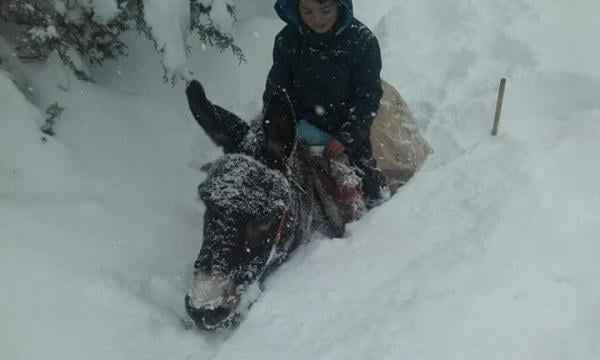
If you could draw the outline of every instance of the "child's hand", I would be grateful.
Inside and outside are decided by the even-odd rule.
[[[323,152],[323,156],[327,159],[333,159],[340,155],[341,153],[345,151],[345,147],[342,143],[335,139],[333,139],[327,143]]]

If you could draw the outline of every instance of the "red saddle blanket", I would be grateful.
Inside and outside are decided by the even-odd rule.
[[[345,155],[338,159],[332,160],[328,160],[321,157],[315,157],[318,165],[318,181],[317,188],[321,193],[322,200],[325,204],[324,208],[330,218],[338,218],[342,222],[347,223],[358,219],[365,213],[366,208],[362,192],[362,183],[354,168],[350,165]]]

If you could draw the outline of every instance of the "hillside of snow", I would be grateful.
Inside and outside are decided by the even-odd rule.
[[[421,131],[435,150],[423,169],[388,202],[349,227],[348,236],[339,240],[315,237],[267,280],[263,294],[238,329],[230,333],[207,334],[183,328],[184,298],[202,239],[204,206],[197,200],[196,188],[205,176],[198,168],[221,154],[190,116],[184,95],[184,84],[162,84],[161,61],[150,43],[130,38],[130,57],[93,69],[97,84],[80,83],[64,71],[56,58],[42,65],[11,63],[11,72],[0,71],[0,359],[23,360],[42,359],[178,359],[524,359],[590,360],[600,357],[600,269],[600,152],[600,51],[595,45],[600,28],[600,4],[595,0],[545,2],[541,0],[478,1],[454,0],[355,0],[356,14],[379,36],[384,63],[383,77],[397,87],[416,113]],[[270,65],[273,36],[283,26],[271,10],[272,1],[256,0],[256,6],[240,3],[240,20],[235,24],[236,38],[249,61],[240,65],[234,56],[196,44],[188,63],[196,78],[204,83],[210,99],[249,120],[259,112],[265,77]],[[51,138],[39,132],[45,106],[56,101],[66,108]],[[499,78],[509,79],[499,137],[490,137]]]

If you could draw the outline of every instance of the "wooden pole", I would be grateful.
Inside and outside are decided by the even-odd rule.
[[[498,96],[496,109],[493,127],[492,132],[492,136],[496,136],[498,132],[498,130],[500,119],[502,108],[504,98],[506,82],[506,78],[502,78],[500,82],[500,84]]]

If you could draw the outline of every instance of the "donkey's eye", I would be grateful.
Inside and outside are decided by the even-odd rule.
[[[274,217],[257,217],[259,218],[250,219],[246,224],[245,228],[245,232],[246,238],[249,244],[253,246],[258,246],[267,242],[269,238],[275,219]]]
[[[250,223],[252,227],[261,232],[265,232],[269,231],[275,219],[271,217],[259,217],[261,218],[257,218],[250,220],[249,224]]]
[[[265,232],[269,230],[272,224],[272,219],[261,219],[261,220],[257,222],[257,229],[262,232]]]

